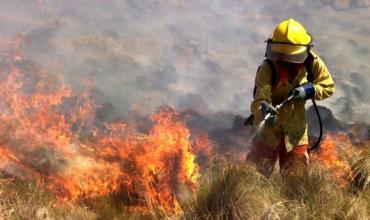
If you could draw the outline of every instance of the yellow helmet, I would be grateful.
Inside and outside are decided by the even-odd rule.
[[[269,59],[274,60],[297,63],[302,63],[307,58],[309,51],[311,47],[312,37],[306,31],[303,25],[291,18],[283,21],[277,25],[273,33],[270,37],[267,42],[267,47],[266,54]]]

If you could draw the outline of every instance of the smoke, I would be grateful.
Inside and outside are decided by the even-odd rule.
[[[21,53],[24,59],[32,60],[44,68],[64,74],[69,83],[77,88],[81,85],[81,78],[90,77],[95,83],[95,89],[117,115],[139,108],[150,111],[161,105],[171,105],[181,110],[194,109],[203,114],[218,112],[247,115],[252,94],[255,71],[264,58],[265,41],[277,23],[288,17],[292,17],[302,22],[314,38],[314,48],[325,61],[337,84],[337,91],[334,96],[321,104],[333,109],[335,114],[345,120],[362,121],[369,121],[369,75],[370,66],[368,61],[370,32],[368,24],[370,17],[370,1],[358,0],[284,1],[280,0],[261,2],[249,0],[186,1],[182,0],[168,0],[158,1],[148,0],[104,1],[100,0],[60,1],[3,1],[0,7],[1,13],[0,28],[3,39],[12,39],[21,36]]]
[[[177,200],[171,200],[176,193],[179,183],[192,185],[198,176],[198,165],[207,162],[213,152],[243,160],[252,134],[251,128],[243,127],[242,122],[249,113],[256,69],[264,58],[266,40],[276,24],[287,17],[293,17],[302,22],[314,37],[315,49],[326,62],[336,82],[337,91],[333,97],[321,103],[326,106],[320,108],[326,131],[345,132],[359,142],[369,139],[369,84],[368,71],[370,67],[367,61],[370,31],[367,23],[370,14],[368,2],[359,0],[345,1],[326,0],[316,1],[284,1],[280,0],[258,3],[251,0],[219,0],[213,1],[197,0],[128,0],[32,1],[18,0],[14,1],[3,1],[0,7],[0,67],[1,104],[0,143],[1,172],[25,180],[34,178],[45,181],[50,190],[72,200],[110,194],[116,192],[139,195],[138,201],[148,197],[149,192],[137,192],[136,186],[153,186],[155,192],[163,193],[155,187],[171,190],[164,193],[161,201],[170,201],[167,210],[175,210]],[[312,108],[307,111],[311,136],[318,136],[318,127]],[[365,123],[350,124],[341,122],[338,118],[348,121],[360,121]],[[151,195],[152,200],[159,202],[156,195]],[[91,188],[87,187],[92,180]]]

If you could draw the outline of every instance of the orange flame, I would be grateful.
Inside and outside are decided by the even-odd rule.
[[[143,132],[134,125],[121,122],[108,123],[104,124],[96,122],[95,109],[100,106],[94,102],[90,91],[91,82],[85,82],[86,90],[79,95],[75,95],[72,89],[65,84],[61,76],[30,68],[26,73],[15,64],[9,71],[1,73],[0,90],[0,106],[2,110],[0,122],[4,126],[0,128],[0,138],[4,143],[0,148],[0,154],[21,166],[25,166],[37,174],[33,178],[44,179],[48,189],[64,201],[73,201],[103,196],[120,195],[127,207],[144,212],[151,212],[159,209],[168,215],[181,212],[177,195],[180,187],[185,186],[191,189],[195,189],[200,175],[196,159],[196,152],[210,152],[211,145],[207,136],[203,136],[201,141],[192,141],[190,132],[180,114],[166,107],[151,117],[153,125],[149,132]],[[204,144],[208,145],[201,150],[196,148]]]
[[[352,172],[348,161],[341,157],[338,152],[339,145],[343,145],[344,151],[349,145],[349,139],[347,135],[339,134],[336,135],[332,134],[331,135],[327,135],[320,145],[319,151],[311,155],[312,159],[318,161],[325,167],[329,169],[333,175],[338,181],[342,187],[346,187],[350,182],[352,178]]]

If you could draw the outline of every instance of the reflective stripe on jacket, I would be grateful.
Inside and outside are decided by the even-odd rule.
[[[289,152],[296,146],[308,144],[307,123],[305,115],[305,101],[290,101],[283,106],[279,111],[279,119],[276,125],[272,127],[265,127],[260,135],[261,140],[273,149],[277,148],[282,138],[284,138],[287,152]],[[272,86],[272,75],[271,70],[266,60],[259,68],[257,72],[255,81],[256,89],[253,102],[251,104],[251,111],[254,116],[254,127],[257,127],[262,119],[262,114],[259,108],[263,100],[274,105],[278,104],[288,97],[290,91],[296,87],[304,85],[308,83],[307,76],[307,72],[304,67],[300,68],[290,83],[288,79],[278,79],[276,84]],[[311,66],[314,78],[313,83],[315,90],[315,99],[320,100],[324,99],[332,95],[335,90],[334,82],[324,62],[313,52],[311,52],[314,58]],[[279,71],[278,67],[274,61],[275,67],[278,73]]]

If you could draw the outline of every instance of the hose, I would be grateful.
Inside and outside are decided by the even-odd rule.
[[[318,109],[317,105],[314,99],[312,97],[311,100],[313,104],[314,108],[318,118],[320,130],[319,137],[318,139],[313,146],[308,149],[308,153],[309,152],[316,149],[319,145],[322,139],[323,132],[323,128],[321,116]]]

